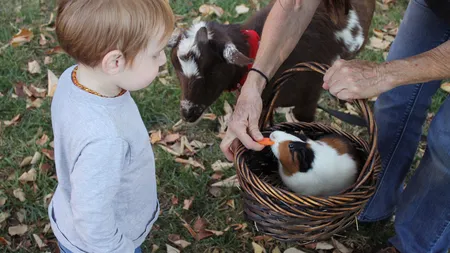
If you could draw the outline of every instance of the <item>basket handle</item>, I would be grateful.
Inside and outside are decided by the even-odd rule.
[[[274,82],[273,87],[273,91],[269,99],[263,108],[259,124],[260,130],[263,131],[268,122],[273,118],[274,108],[275,102],[279,94],[281,89],[286,82],[294,75],[299,72],[314,71],[324,75],[329,67],[328,65],[315,62],[305,62],[303,63],[298,63],[293,67],[283,72],[281,76]],[[373,114],[367,102],[367,99],[358,99],[353,101],[353,103],[367,123],[366,125],[368,129],[370,150],[369,156],[366,163],[375,160],[371,158],[378,153],[376,153],[377,137],[377,129],[373,115]],[[367,163],[363,168],[368,168]],[[360,178],[364,173],[360,173]]]

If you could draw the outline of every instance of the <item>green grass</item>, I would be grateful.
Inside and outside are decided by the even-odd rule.
[[[9,120],[18,114],[22,115],[20,121],[16,126],[0,127],[0,197],[7,197],[6,204],[0,207],[0,213],[10,213],[10,217],[0,224],[0,236],[12,243],[10,248],[1,246],[0,252],[10,252],[15,248],[19,252],[39,252],[33,237],[33,233],[40,235],[49,246],[43,249],[49,251],[54,248],[55,239],[50,231],[44,235],[43,230],[48,221],[47,212],[44,197],[53,192],[57,183],[53,161],[43,155],[35,165],[19,166],[24,157],[32,156],[36,151],[41,152],[42,148],[51,149],[49,142],[53,139],[51,127],[50,110],[51,98],[45,98],[42,106],[37,109],[26,109],[26,100],[22,98],[13,98],[14,86],[19,82],[47,89],[47,67],[58,76],[74,62],[64,54],[52,55],[53,63],[44,66],[45,52],[58,44],[48,44],[42,47],[39,43],[39,25],[47,23],[54,8],[53,1],[32,0],[24,1],[0,0],[0,46],[5,45],[18,30],[23,27],[32,28],[36,36],[31,42],[16,48],[7,47],[0,55],[0,91],[4,96],[0,98],[0,121]],[[216,137],[219,125],[217,121],[201,121],[196,127],[183,128],[180,133],[188,136],[189,140],[195,139],[204,142],[213,142],[212,146],[204,149],[195,156],[196,160],[203,162],[207,169],[205,172],[198,168],[187,168],[174,161],[174,157],[156,146],[154,148],[156,158],[158,186],[162,212],[149,238],[144,243],[144,252],[151,252],[152,245],[158,245],[161,252],[165,252],[165,244],[171,244],[168,239],[169,234],[177,234],[192,244],[181,252],[252,252],[252,237],[260,234],[250,225],[243,231],[235,231],[231,229],[220,236],[216,236],[196,242],[183,226],[178,214],[192,225],[197,217],[202,217],[208,221],[208,229],[221,231],[231,224],[249,223],[243,219],[241,196],[238,189],[225,189],[218,198],[210,194],[209,189],[213,172],[210,166],[216,161],[225,159],[219,148],[220,139]],[[169,62],[167,68],[170,74],[165,77],[167,85],[157,81],[146,89],[132,94],[140,109],[144,122],[149,130],[162,130],[167,133],[179,119],[179,104],[180,92]],[[240,22],[249,17],[250,13],[235,17],[234,7],[239,4],[249,4],[243,0],[238,1],[228,0],[195,1],[170,1],[175,13],[185,17],[180,21],[190,24],[191,20],[199,15],[198,8],[202,3],[217,4],[225,10],[225,14],[220,18],[210,17],[221,22]],[[368,252],[383,245],[388,237],[392,235],[392,225],[380,226],[362,228],[360,232],[351,231],[343,241],[353,245],[360,252]],[[407,0],[400,0],[388,11],[378,10],[373,23],[373,28],[379,28],[393,20],[398,24],[407,3]],[[8,236],[8,227],[20,224],[15,213],[22,209],[26,211],[24,223],[30,227],[24,236]],[[223,104],[226,99],[233,105],[235,99],[232,94],[224,94],[209,110],[217,115],[223,115]],[[18,178],[33,167],[37,170],[37,180],[33,183],[20,183]],[[373,61],[383,61],[383,53],[365,50],[357,57]],[[31,74],[26,70],[30,60],[38,60],[43,71],[39,74]],[[443,92],[438,92],[433,101],[432,111],[435,112],[447,95]],[[296,245],[279,243],[269,243],[264,245],[268,251],[276,245],[282,250]],[[26,200],[22,202],[14,196],[13,191],[18,188],[23,189]],[[48,135],[50,141],[42,147],[35,143],[44,133]],[[194,197],[193,206],[188,210],[183,210],[183,200]],[[224,179],[234,174],[233,168],[224,171]],[[235,200],[235,209],[228,207],[225,203],[230,200]],[[178,205],[172,205],[171,198],[174,196],[179,199]]]

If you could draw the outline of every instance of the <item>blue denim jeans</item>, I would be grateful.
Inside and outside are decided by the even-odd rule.
[[[58,243],[60,249],[60,253],[72,253],[69,249],[65,248],[62,244]],[[137,247],[139,248],[136,248],[134,253],[142,253],[141,247]]]
[[[426,151],[416,171],[404,190],[404,180],[411,167],[419,142],[424,122],[434,94],[439,89],[441,81],[406,85],[391,90],[379,96],[375,104],[374,112],[379,132],[378,139],[378,147],[382,161],[382,170],[376,192],[368,202],[358,219],[362,222],[371,222],[387,219],[395,213],[395,228],[396,234],[389,242],[400,251],[409,253],[446,252],[450,245],[450,99],[446,98],[431,123],[428,134]],[[450,39],[450,27],[432,13],[423,0],[411,0],[399,28],[398,34],[390,49],[387,61],[400,59],[419,54],[432,49]]]

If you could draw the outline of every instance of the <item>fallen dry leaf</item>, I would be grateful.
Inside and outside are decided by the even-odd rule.
[[[233,209],[235,209],[235,204],[234,200],[230,199],[232,200],[229,200],[225,203]]]
[[[41,68],[39,63],[35,60],[28,62],[28,71],[32,74],[34,74],[41,73]]]
[[[217,116],[215,114],[211,113],[207,113],[203,115],[202,118],[203,119],[209,120],[213,121],[216,120]]]
[[[33,158],[32,156],[28,156],[24,158],[20,164],[19,167],[24,167],[31,164],[31,162]]]
[[[172,196],[171,201],[172,205],[177,205],[179,201],[177,197],[176,196]]]
[[[234,175],[222,181],[215,183],[210,186],[214,187],[239,187],[239,183],[236,175]]]
[[[166,143],[172,143],[176,141],[181,137],[179,133],[174,133],[176,134],[170,134],[166,136],[165,136],[163,141]]]
[[[17,96],[20,97],[25,97],[26,95],[24,91],[25,84],[21,82],[19,82],[14,86],[14,90]]]
[[[31,95],[37,98],[45,98],[47,91],[45,88],[41,88],[37,87],[32,84],[29,87],[29,91],[33,94]]]
[[[24,234],[28,231],[28,226],[26,225],[16,225],[18,226],[13,226],[8,228],[8,232],[11,236],[18,235],[20,236]]]
[[[303,251],[292,247],[293,248],[289,248],[287,249],[282,253],[307,253]]]
[[[54,150],[46,149],[41,149],[41,151],[48,159],[53,160],[54,160]]]
[[[10,42],[10,44],[14,47],[16,47],[24,44],[31,41],[33,37],[34,36],[32,31],[26,28],[21,28],[18,33],[14,35]]]
[[[250,9],[246,5],[242,4],[241,4],[237,6],[236,5],[235,10],[238,15],[248,13]]]
[[[37,171],[33,168],[28,171],[29,172],[25,172],[19,177],[19,181],[23,182],[21,183],[28,182],[34,182],[36,180],[37,176]]]
[[[27,99],[26,109],[33,108],[40,108],[42,106],[43,100],[41,98],[37,98],[32,101],[31,99]]]
[[[175,161],[176,162],[178,163],[190,165],[195,167],[200,168],[203,170],[207,170],[206,169],[202,163],[201,165],[201,163],[194,160],[193,159],[191,156],[188,160],[180,158],[176,158]]]
[[[219,180],[223,177],[223,173],[219,171],[217,172],[216,172],[210,177],[214,180]]]
[[[211,195],[215,197],[219,197],[221,194],[222,193],[222,189],[219,187],[210,187],[208,190],[208,191]]]
[[[12,244],[3,237],[0,237],[0,244],[2,245],[9,246]]]
[[[44,35],[41,33],[40,36],[39,44],[42,46],[45,46],[47,43],[48,42]]]
[[[230,168],[234,166],[234,163],[224,162],[223,162],[220,160],[216,161],[216,162],[212,164],[212,169],[215,171],[224,171],[222,170],[226,169]]]
[[[191,243],[181,239],[180,240],[174,241],[171,242],[178,246],[182,248],[183,249],[189,246],[190,244],[191,246]]]
[[[37,163],[41,158],[42,157],[41,153],[36,151],[32,158],[31,162],[29,162],[33,165]]]
[[[40,146],[42,146],[46,144],[48,142],[49,138],[46,134],[43,134],[39,140],[36,140],[36,144]]]
[[[223,231],[219,231],[213,230],[205,229],[205,231],[210,232],[217,236],[220,236],[224,234],[224,232]]]
[[[44,235],[45,234],[49,232],[51,228],[51,224],[49,223],[47,223],[44,228],[43,231]]]
[[[52,97],[53,97],[55,91],[57,87],[58,82],[58,78],[49,68],[47,71],[48,81],[48,85],[47,92],[48,90],[47,96]]]
[[[36,243],[39,248],[40,249],[41,249],[47,246],[38,235],[34,234],[33,233],[33,237]]]
[[[206,220],[204,218],[198,217],[197,218],[195,222],[193,227],[194,231],[199,232],[205,229],[208,224]]]
[[[48,206],[53,195],[53,193],[50,193],[45,196],[44,197],[43,202],[45,207],[49,207]]]
[[[1,212],[0,215],[0,223],[4,222],[4,221],[10,217],[10,213],[6,212]]]
[[[224,14],[224,10],[220,7],[216,5],[206,4],[204,4],[199,7],[199,12],[205,16],[206,16],[210,15],[215,14],[219,17],[220,17]]]
[[[4,206],[8,198],[6,197],[0,197],[0,207]]]
[[[25,209],[21,209],[17,212],[16,213],[17,218],[20,223],[24,223],[23,222],[25,219],[26,215],[26,211]]]
[[[151,143],[154,144],[161,141],[162,139],[162,135],[161,130],[157,130],[159,131],[151,131],[150,140]]]
[[[262,252],[266,253],[266,250],[261,246],[255,242],[252,242],[253,250],[254,248],[254,253],[264,253]]]
[[[155,244],[152,245],[152,249],[151,253],[155,253],[159,248],[159,246]]]
[[[354,251],[350,249],[349,249],[341,243],[335,239],[333,238],[332,237],[332,242],[335,247],[339,252],[340,253],[351,253]]]
[[[53,61],[53,59],[49,56],[45,56],[44,60],[44,64],[47,65],[51,64]]]
[[[25,194],[21,188],[18,188],[13,191],[13,195],[22,202],[24,202],[26,200],[25,195]]]
[[[384,50],[385,50],[390,46],[391,42],[389,41],[383,40],[379,38],[375,37],[371,37],[370,40],[370,47],[375,49]]]
[[[167,252],[168,253],[179,253],[181,252],[177,249],[168,244],[166,244]]]
[[[19,114],[17,115],[12,119],[9,121],[5,121],[3,122],[6,127],[10,126],[17,125],[20,119],[21,115]]]
[[[272,251],[272,253],[281,253],[280,249],[279,249],[277,245]]]
[[[448,93],[450,93],[450,82],[444,82],[446,83],[442,83],[440,87],[440,88]]]
[[[42,173],[47,174],[48,172],[48,171],[53,167],[47,163],[43,163],[40,167],[40,169]]]
[[[160,148],[169,153],[178,157],[179,156],[180,156],[183,155],[178,152],[170,148],[163,145],[158,145]]]
[[[199,241],[212,236],[214,235],[213,233],[205,230],[201,230],[203,231],[198,232],[196,237],[194,238],[198,241]]]
[[[331,244],[327,242],[318,242],[316,245],[315,249],[318,250],[329,250],[334,249],[334,246]]]
[[[193,203],[194,197],[189,198],[191,199],[185,199],[183,203],[183,209],[185,210],[189,210],[191,207]]]
[[[373,32],[375,35],[377,37],[381,39],[383,39],[383,38],[385,34],[382,30],[375,28],[374,27]]]

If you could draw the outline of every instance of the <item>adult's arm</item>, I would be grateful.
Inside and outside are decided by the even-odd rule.
[[[292,51],[310,23],[315,12],[321,1],[322,0],[276,0],[266,20],[261,37],[260,46],[253,67],[261,71],[270,79]],[[263,137],[258,128],[258,122],[262,108],[262,103],[261,94],[266,84],[264,79],[258,72],[250,71],[237,102],[235,110],[228,125],[228,129],[226,135],[221,144],[221,149],[229,160],[234,159],[229,147],[237,137],[247,148],[260,151],[264,147],[255,141],[261,140]]]
[[[371,62],[359,60],[352,60],[348,61],[342,60],[336,61],[324,76],[324,83],[323,88],[329,90],[331,94],[342,100],[360,99],[373,97],[399,86],[436,80],[440,80],[450,78],[450,40],[439,46],[423,53],[410,57],[378,64]]]

